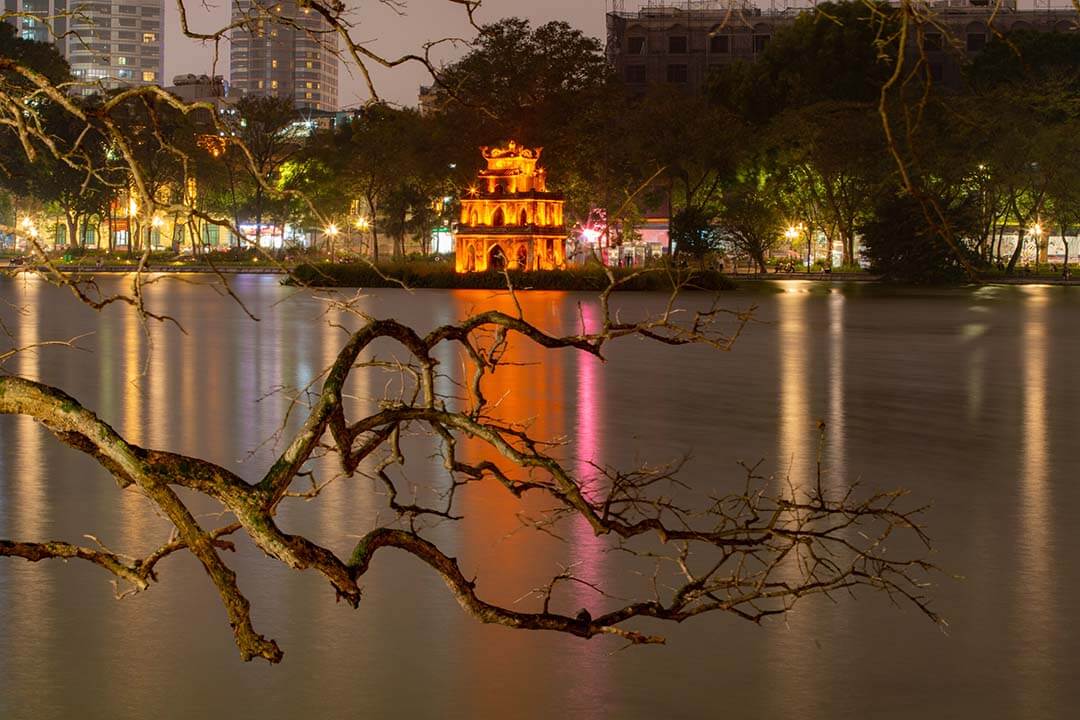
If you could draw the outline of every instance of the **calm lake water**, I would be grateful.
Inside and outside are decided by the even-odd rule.
[[[629,341],[612,347],[608,364],[568,352],[548,354],[545,364],[511,369],[500,380],[507,414],[534,418],[537,433],[574,440],[574,467],[588,473],[588,460],[626,466],[693,453],[684,480],[716,491],[739,486],[738,459],[803,478],[815,460],[818,419],[830,428],[826,457],[830,483],[911,489],[913,503],[933,502],[927,519],[938,563],[960,578],[937,577],[936,608],[950,620],[947,634],[915,612],[871,594],[807,601],[786,619],[759,627],[719,614],[665,629],[668,645],[620,650],[621,644],[482,626],[465,615],[426,566],[392,550],[377,555],[359,610],[337,603],[321,578],[288,570],[245,544],[228,557],[253,605],[256,629],[280,641],[284,664],[241,663],[216,593],[189,555],[167,560],[152,590],[117,602],[104,572],[86,564],[0,559],[0,718],[702,718],[1068,718],[1080,708],[1079,536],[1080,532],[1080,288],[1032,287],[907,291],[789,281],[729,293],[730,307],[758,306],[757,320],[730,354]],[[274,277],[239,277],[235,290],[262,320],[254,322],[208,287],[179,281],[154,287],[148,295],[159,310],[179,319],[190,335],[155,326],[149,343],[136,317],[119,307],[93,314],[56,289],[32,280],[0,280],[0,315],[19,345],[88,333],[76,350],[46,347],[11,360],[7,369],[63,387],[136,443],[203,456],[254,480],[266,469],[287,400],[274,389],[304,386],[332,359],[344,335],[326,324],[324,300],[280,287]],[[0,417],[0,538],[80,540],[90,533],[115,550],[145,552],[168,537],[167,526],[138,495],[121,492],[99,468],[24,418]],[[483,596],[511,603],[572,561],[580,574],[620,589],[633,585],[618,559],[581,528],[569,528],[571,546],[513,531],[518,506],[496,488],[473,488],[462,499],[467,522],[432,532],[463,560]],[[343,553],[374,523],[383,500],[365,479],[333,485],[320,500],[286,506],[281,523]],[[429,327],[495,302],[487,292],[379,291],[361,301],[366,311]],[[547,328],[568,331],[597,311],[586,294],[526,294],[526,313]],[[409,477],[420,485],[437,475],[418,439]],[[353,388],[360,401],[381,394],[389,377],[374,372]],[[564,609],[605,606],[585,589],[573,589]],[[625,314],[657,306],[657,296],[620,296]]]

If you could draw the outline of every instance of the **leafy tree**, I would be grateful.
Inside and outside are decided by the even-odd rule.
[[[954,252],[941,236],[941,228],[930,224],[919,201],[909,195],[897,194],[883,197],[876,202],[874,212],[860,227],[863,243],[863,254],[870,262],[872,271],[882,274],[887,280],[919,284],[929,284],[963,281],[966,276],[966,271]],[[975,208],[969,205],[943,205],[950,225],[961,233],[975,223]],[[973,255],[968,260],[972,262],[978,260]]]
[[[637,106],[632,119],[640,138],[637,142],[643,168],[659,167],[659,174],[647,199],[654,205],[667,204],[671,211],[675,234],[692,243],[696,253],[701,243],[693,237],[705,227],[700,222],[717,214],[724,185],[735,177],[749,150],[750,138],[746,124],[726,110],[713,106],[705,98],[691,96],[668,87],[655,87]],[[677,239],[673,251],[679,251]],[[672,118],[679,118],[679,122],[672,123]]]
[[[1051,33],[1021,30],[1002,36],[994,36],[984,49],[976,55],[966,70],[967,77],[972,86],[979,91],[987,91],[1003,85],[1012,86],[1044,82],[1053,79],[1061,81],[1073,92],[1080,90],[1080,36],[1074,33]]]
[[[776,179],[762,172],[752,172],[725,190],[723,201],[724,205],[716,224],[724,239],[724,243],[737,252],[748,255],[758,267],[760,272],[766,272],[766,257],[776,246],[783,230],[784,223],[779,190]]]
[[[557,120],[574,111],[605,84],[611,73],[599,41],[560,21],[549,22],[534,29],[527,19],[507,18],[496,23],[483,26],[470,52],[438,73],[438,84],[445,97],[444,113],[455,119],[461,129],[468,130],[466,141],[474,146],[511,138],[527,144],[543,145],[558,124]]]
[[[301,143],[294,126],[299,117],[291,99],[277,96],[249,96],[241,99],[236,106],[237,114],[233,123],[233,132],[237,142],[230,144],[230,162],[236,163],[245,179],[244,188],[245,206],[254,218],[256,230],[255,245],[260,246],[264,216],[267,212],[282,214],[285,208],[283,198],[274,192],[280,170],[298,151]]]
[[[70,66],[52,43],[45,43],[24,39],[18,36],[15,25],[4,21],[0,26],[0,59],[9,61],[10,65],[0,68],[0,86],[4,87],[4,92],[36,92],[36,86],[21,69],[43,75],[55,87],[71,81]]]
[[[674,214],[670,221],[669,233],[674,252],[682,256],[702,259],[708,254],[717,250],[720,244],[720,233],[710,213],[699,207],[686,207]]]
[[[864,102],[875,101],[892,68],[886,43],[895,22],[887,5],[851,0],[846,2],[829,2],[817,4],[813,9],[799,14],[790,26],[777,30],[764,50],[752,64],[738,63],[718,68],[710,83],[710,95],[715,100],[755,121],[765,121],[786,109],[802,107],[826,100]]]
[[[856,228],[871,212],[876,194],[884,183],[888,165],[880,124],[873,108],[865,104],[824,102],[785,112],[774,120],[769,129],[769,140],[777,172],[785,177],[785,192],[792,206],[793,216],[821,229],[830,243],[840,242],[844,266],[855,264]]]

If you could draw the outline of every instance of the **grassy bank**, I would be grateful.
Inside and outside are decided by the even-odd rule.
[[[307,264],[296,267],[290,282],[322,287],[399,287],[399,281],[412,288],[467,289],[506,289],[506,279],[502,273],[492,272],[458,274],[449,263],[408,262],[382,264],[376,269],[367,264]],[[515,288],[536,290],[601,291],[609,281],[601,268],[593,266],[550,271],[528,272],[511,271],[509,275]],[[732,289],[735,285],[728,277],[716,271],[661,267],[642,274],[619,286],[619,290],[652,291],[670,291],[676,282],[689,281],[688,289],[715,291]],[[637,271],[631,268],[613,269],[617,278],[625,278]]]

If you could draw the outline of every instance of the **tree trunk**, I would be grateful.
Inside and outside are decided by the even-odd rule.
[[[1065,247],[1065,253],[1062,272],[1063,279],[1069,279],[1070,275],[1069,270],[1069,243],[1067,237],[1067,228],[1064,222],[1061,226],[1062,241]]]
[[[66,231],[68,235],[66,239],[68,247],[75,247],[78,245],[77,224],[77,218],[70,212],[65,212],[65,223]]]
[[[261,247],[261,234],[263,202],[263,191],[261,185],[257,185],[256,190],[256,231],[255,244],[256,248]]]

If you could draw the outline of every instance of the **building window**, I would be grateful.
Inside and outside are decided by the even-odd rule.
[[[309,89],[312,89],[313,87],[313,83],[309,81],[305,83],[305,87]]]
[[[259,89],[263,89],[264,87],[264,82],[263,80],[259,80],[258,82],[257,80],[257,88]]]
[[[726,35],[717,35],[710,38],[710,52],[717,54],[726,54],[730,52],[730,38]]]
[[[127,65],[129,63],[128,62],[127,58],[123,56],[119,56],[117,59],[117,64],[121,66]]]
[[[142,80],[145,82],[154,82],[156,78],[156,74],[155,71],[145,70],[142,73]]]
[[[136,26],[137,22],[135,18],[124,18],[122,17],[117,19],[120,26],[132,27]]]
[[[668,38],[668,50],[669,54],[687,54],[688,40],[686,36],[672,36]]]
[[[631,83],[646,83],[646,67],[643,65],[629,65],[625,67],[626,82]]]
[[[313,69],[313,62],[309,61],[308,60],[305,64],[305,67],[308,69]]]
[[[966,48],[968,52],[979,52],[984,49],[986,42],[986,35],[983,33],[968,33],[966,37]]]
[[[312,99],[313,95],[314,94],[310,92],[306,92],[305,95],[305,99],[309,99],[308,100]]]
[[[276,69],[278,66],[278,60],[276,59],[272,59],[271,62],[271,67]]]
[[[925,51],[929,51],[934,52],[942,50],[942,37],[940,33],[927,33],[924,37],[923,47]]]
[[[276,80],[271,80],[271,84],[270,85],[271,89],[277,89],[278,87],[278,81]]]
[[[667,66],[667,81],[670,83],[686,83],[688,79],[688,66],[684,64],[673,64]]]
[[[118,75],[119,79],[126,80],[131,80],[133,76],[131,69],[122,69],[118,71]]]
[[[628,40],[628,54],[633,55],[641,55],[645,54],[646,48],[646,37],[630,37]]]
[[[764,52],[764,51],[770,39],[770,35],[764,34],[759,35],[753,35],[752,39],[753,45],[754,54]]]
[[[943,65],[939,62],[929,62],[929,68],[931,79],[935,82],[943,82]]]
[[[142,36],[142,40],[143,44],[149,44],[153,43],[157,41],[156,32],[144,32]]]

